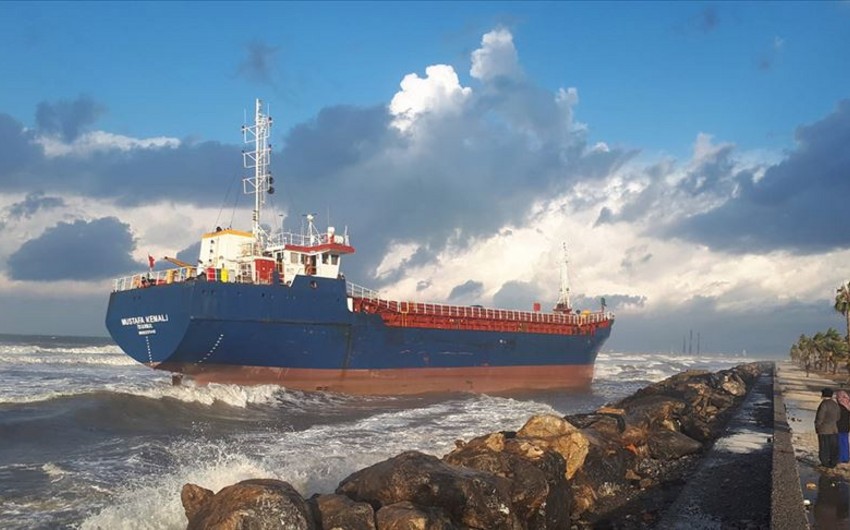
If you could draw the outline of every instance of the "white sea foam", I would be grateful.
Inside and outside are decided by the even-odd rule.
[[[52,462],[48,462],[41,466],[42,471],[51,478],[51,482],[56,482],[60,480],[65,477],[67,471],[62,468],[58,465]]]
[[[439,457],[449,452],[458,438],[466,439],[499,429],[518,429],[532,413],[554,412],[549,405],[505,398],[478,396],[471,399],[443,402],[423,407],[382,413],[342,424],[319,424],[300,431],[247,433],[228,440],[196,441],[175,444],[167,449],[179,464],[172,473],[126,483],[105,508],[82,523],[81,529],[112,529],[185,528],[186,521],[178,494],[184,483],[191,482],[214,491],[247,478],[272,478],[287,481],[306,498],[314,493],[330,493],[349,474],[408,450],[416,450]]]
[[[272,385],[247,387],[235,385],[222,385],[212,384],[205,386],[196,386],[189,384],[174,386],[164,381],[160,381],[153,385],[149,383],[130,383],[95,385],[90,384],[67,390],[49,390],[36,393],[0,394],[0,403],[34,403],[67,397],[78,396],[103,392],[112,392],[116,394],[130,395],[155,399],[175,399],[183,402],[210,405],[221,403],[234,407],[244,408],[251,404],[269,404],[274,403],[278,394],[284,392],[280,386]]]
[[[194,447],[186,456],[187,464],[178,468],[172,473],[161,476],[150,476],[141,480],[135,479],[121,486],[111,500],[108,506],[82,522],[79,528],[83,530],[136,530],[185,529],[186,519],[179,493],[185,483],[194,483],[215,491],[237,482],[252,478],[283,478],[257,461],[241,454],[225,452],[216,444],[205,444]]]
[[[157,399],[170,398],[189,403],[198,403],[206,405],[212,405],[217,402],[226,404],[235,407],[243,408],[250,404],[270,404],[274,402],[278,393],[282,392],[282,388],[276,385],[247,386],[216,384],[211,384],[203,386],[198,386],[188,383],[177,386],[161,384],[151,388],[143,389],[123,390],[124,393]]]
[[[139,364],[135,360],[123,354],[82,355],[70,355],[54,353],[46,355],[42,353],[36,353],[28,355],[4,355],[0,354],[0,363],[7,364],[57,364],[102,365],[123,366]]]
[[[68,354],[86,354],[90,355],[109,354],[119,354],[124,355],[122,351],[117,345],[113,344],[94,346],[66,347],[42,347],[24,343],[16,344],[0,344],[0,355],[29,355],[33,354],[37,355]]]
[[[600,353],[595,364],[595,376],[597,380],[627,381],[640,380],[656,382],[683,371],[694,369],[701,369],[714,371],[752,361],[752,359],[734,356],[716,356],[654,353]]]

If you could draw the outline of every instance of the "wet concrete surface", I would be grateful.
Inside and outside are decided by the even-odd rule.
[[[760,377],[735,415],[729,422],[726,432],[714,445],[702,461],[697,471],[689,479],[676,500],[665,513],[657,527],[663,529],[754,529],[771,528],[771,478],[773,447],[773,374],[765,374]]]

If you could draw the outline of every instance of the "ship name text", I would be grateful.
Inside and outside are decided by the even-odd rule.
[[[150,324],[164,322],[169,322],[169,314],[153,314],[155,315],[137,316],[122,318],[121,321],[122,326],[127,326],[145,324]]]

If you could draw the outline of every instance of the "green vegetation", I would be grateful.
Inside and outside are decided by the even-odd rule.
[[[818,332],[810,337],[803,334],[791,348],[790,353],[790,358],[808,370],[829,371],[836,373],[839,367],[844,367],[850,377],[850,281],[837,288],[834,309],[845,317],[847,324],[847,335],[842,337],[837,330],[831,327],[825,332]]]

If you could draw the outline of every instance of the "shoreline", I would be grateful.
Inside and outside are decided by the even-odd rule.
[[[253,478],[214,492],[196,484],[185,484],[181,496],[190,528],[203,528],[250,513],[255,523],[286,513],[308,524],[339,526],[339,518],[359,512],[360,523],[349,522],[341,527],[390,529],[414,523],[426,529],[462,525],[478,528],[532,529],[553,528],[674,528],[710,523],[723,527],[766,528],[770,523],[774,363],[748,363],[718,372],[686,371],[645,387],[627,397],[591,412],[561,416],[548,414],[533,416],[517,431],[497,431],[465,441],[457,440],[455,449],[441,458],[410,450],[360,470],[341,481],[334,493],[303,498],[285,481]],[[744,484],[744,494],[736,492]]]

